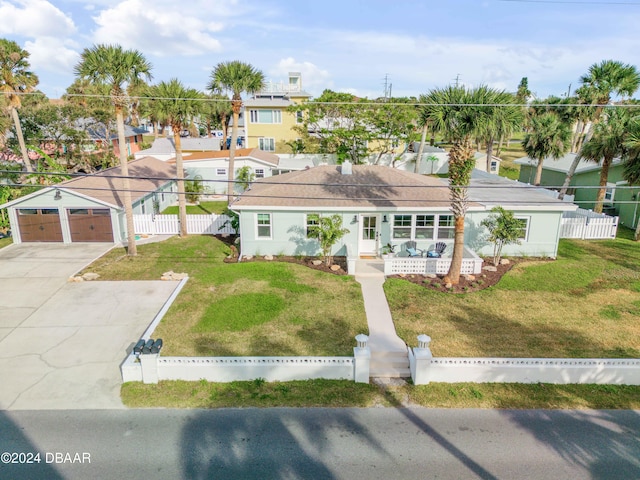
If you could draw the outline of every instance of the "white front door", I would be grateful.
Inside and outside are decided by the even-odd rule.
[[[379,215],[360,215],[359,228],[359,255],[377,255],[378,250],[379,224]]]

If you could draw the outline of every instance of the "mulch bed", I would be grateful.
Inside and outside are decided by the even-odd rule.
[[[481,274],[473,275],[461,275],[459,284],[447,287],[442,276],[438,276],[435,278],[430,278],[424,275],[406,274],[388,276],[388,278],[396,278],[406,280],[421,286],[435,291],[451,293],[470,293],[484,289],[494,285],[501,279],[503,275],[511,269],[519,260],[512,260],[507,264],[498,265],[495,272],[483,269]],[[490,259],[485,259],[484,266],[490,265],[494,266]]]

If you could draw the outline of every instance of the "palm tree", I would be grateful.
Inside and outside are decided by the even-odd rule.
[[[459,284],[464,248],[464,229],[465,217],[468,206],[468,187],[473,169],[475,165],[473,140],[481,133],[487,122],[486,113],[479,104],[494,105],[499,92],[484,86],[473,89],[449,86],[445,88],[435,89],[429,92],[422,107],[421,121],[428,121],[435,129],[451,140],[452,146],[449,152],[449,186],[452,212],[455,220],[454,245],[451,265],[445,281],[452,284]]]
[[[176,154],[176,161],[180,232],[180,237],[185,237],[187,233],[186,202],[185,191],[183,161],[180,135],[183,129],[191,123],[194,116],[198,115],[202,106],[202,96],[197,90],[190,88],[185,88],[179,80],[174,78],[167,82],[161,82],[154,87],[152,91],[155,98],[150,101],[156,105],[158,114],[172,127]]]
[[[627,129],[627,134],[624,145],[625,146],[624,163],[623,178],[631,185],[640,185],[640,115],[630,119]],[[636,219],[637,222],[634,237],[634,241],[640,241],[640,217]]]
[[[0,91],[2,91],[7,106],[12,117],[25,167],[29,173],[34,171],[30,161],[26,147],[18,113],[21,103],[20,95],[33,91],[38,83],[38,78],[34,73],[29,70],[30,66],[28,62],[29,52],[21,48],[16,42],[5,39],[0,39]]]
[[[238,61],[230,61],[228,62],[222,62],[217,65],[211,74],[210,81],[207,87],[212,93],[218,93],[225,91],[232,93],[231,105],[233,112],[233,125],[229,156],[228,188],[227,189],[228,201],[231,202],[233,194],[234,170],[234,160],[239,127],[239,116],[242,106],[242,93],[245,92],[252,94],[256,93],[264,87],[265,80],[264,75],[260,70],[255,69],[252,65]]]
[[[596,107],[591,118],[592,126],[599,122],[605,105],[610,104],[612,95],[624,97],[629,97],[640,88],[640,74],[635,66],[612,60],[604,60],[589,67],[588,73],[580,77],[581,86],[578,90],[581,97],[589,100]],[[580,159],[576,156],[570,167],[560,192],[559,198],[563,198],[567,191]],[[592,132],[586,132],[586,139],[590,136]]]
[[[522,124],[523,120],[523,108],[516,104],[516,98],[513,94],[503,91],[493,91],[493,95],[495,103],[487,107],[482,107],[485,113],[483,124],[480,127],[480,138],[486,142],[486,171],[491,173],[491,166],[493,155],[493,143],[501,138],[509,138],[515,129],[519,128]]]
[[[593,133],[590,139],[584,144],[578,157],[590,161],[601,164],[600,178],[598,191],[594,208],[594,212],[602,213],[608,178],[609,169],[614,158],[625,155],[625,142],[627,139],[627,129],[629,122],[629,113],[619,108],[613,109],[607,109],[605,119],[594,126]]]
[[[223,142],[222,149],[226,149],[227,127],[229,118],[232,116],[233,112],[228,100],[224,95],[218,94],[211,94],[206,97],[209,101],[205,102],[204,105],[202,115],[206,123],[208,137],[211,138],[212,134],[212,129],[219,126],[221,128],[225,142]]]
[[[127,251],[128,255],[133,256],[137,254],[135,239],[131,194],[125,136],[123,111],[128,101],[125,88],[129,85],[136,84],[144,79],[151,80],[151,65],[138,50],[124,50],[120,45],[111,45],[99,44],[85,49],[81,55],[80,61],[75,67],[75,73],[79,78],[88,80],[93,84],[110,86],[110,99],[115,108],[121,168],[123,179],[123,201],[125,209],[128,242]]]
[[[559,117],[553,113],[544,113],[530,118],[530,131],[525,136],[522,142],[523,148],[528,157],[537,160],[537,165],[534,185],[540,185],[543,163],[544,159],[550,157],[557,160],[568,152],[570,147],[571,133],[567,124],[561,121]]]

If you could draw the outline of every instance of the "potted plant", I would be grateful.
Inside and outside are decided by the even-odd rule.
[[[393,245],[389,243],[388,244],[382,247],[382,257],[385,258],[390,258],[394,257],[396,245]]]

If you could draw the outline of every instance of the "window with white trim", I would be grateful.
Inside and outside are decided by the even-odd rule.
[[[255,109],[250,111],[250,119],[251,123],[268,124],[278,124],[282,123],[282,112],[279,110]]]
[[[425,239],[429,240],[434,238],[435,228],[435,215],[416,215],[415,220],[415,233],[413,236],[414,239],[419,240]]]
[[[142,198],[140,203],[141,207],[141,212],[143,215],[146,214],[145,200],[146,199]]]
[[[437,239],[441,240],[454,238],[455,234],[455,220],[453,215],[439,215],[438,220]]]
[[[306,216],[305,229],[307,238],[315,238],[313,231],[318,227],[319,223],[319,214],[307,214]]]
[[[257,223],[257,238],[271,238],[271,213],[258,213],[256,217]]]
[[[615,186],[617,186],[613,183],[607,183],[607,186],[605,191],[604,202],[609,204],[613,203],[614,198],[615,194]]]
[[[258,138],[258,147],[260,150],[267,151],[275,151],[275,139],[273,138],[268,137]]]
[[[408,240],[412,238],[412,215],[393,215],[392,234],[392,239],[404,239]]]
[[[296,114],[296,122],[299,123],[303,123],[304,119],[303,116],[303,112],[301,111],[297,111]]]
[[[216,171],[216,175],[219,176],[226,176],[227,172],[227,169],[225,168],[217,168]]]
[[[525,217],[517,216],[514,218],[520,222],[520,224],[519,228],[520,232],[517,238],[526,242],[528,239],[529,227],[530,221],[530,217]]]
[[[265,176],[265,172],[263,168],[256,168],[255,171],[255,178],[264,178]]]
[[[497,161],[491,161],[490,167],[490,171],[492,172],[496,172],[497,171],[498,163]]]

